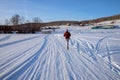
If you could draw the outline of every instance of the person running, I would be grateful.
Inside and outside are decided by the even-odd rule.
[[[67,45],[67,49],[69,49],[69,43],[68,45],[69,41],[71,35],[69,31],[68,30],[67,28],[65,33],[64,34],[65,39],[66,37]]]

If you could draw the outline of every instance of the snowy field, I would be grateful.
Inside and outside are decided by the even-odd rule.
[[[54,33],[50,34],[0,34],[0,80],[120,80],[120,29],[105,29],[107,30],[102,29],[98,30],[94,30],[76,27],[69,27],[69,31],[71,32],[71,38],[69,42],[69,50],[66,49],[66,41],[63,36],[63,34],[66,28],[66,26],[62,26],[62,29],[57,29]]]

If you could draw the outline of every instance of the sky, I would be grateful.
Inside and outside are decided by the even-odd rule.
[[[4,24],[5,19],[8,19],[12,17],[13,15],[18,14],[21,16],[25,17],[26,21],[27,20],[33,21],[31,20],[35,17],[38,17],[44,22],[58,21],[67,20],[77,21],[88,20],[97,18],[101,17],[110,16],[118,14],[120,14],[120,0],[0,0],[0,24]]]

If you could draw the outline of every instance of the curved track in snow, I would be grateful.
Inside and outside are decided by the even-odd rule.
[[[47,80],[119,80],[120,78],[120,69],[107,61],[105,61],[102,57],[98,56],[96,46],[89,41],[83,38],[82,39],[77,36],[78,37],[75,36],[70,40],[69,45],[69,50],[66,49],[66,42],[64,38],[63,38],[61,34],[52,34],[50,35],[40,35],[32,36],[28,38],[24,38],[19,40],[9,42],[1,43],[0,46],[0,80]],[[11,36],[7,36],[2,39],[0,39],[3,42],[10,39],[8,38]],[[106,47],[109,53],[108,47],[109,48],[109,45],[107,45],[107,47]],[[99,43],[96,45],[100,45]]]

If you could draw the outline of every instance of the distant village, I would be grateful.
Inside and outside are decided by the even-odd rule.
[[[120,19],[120,14],[118,15],[117,15],[106,17],[99,18],[91,20],[79,21],[61,21],[47,22],[45,23],[40,21],[39,18],[35,18],[33,22],[28,22],[24,23],[20,22],[22,23],[18,23],[19,21],[19,15],[15,15],[10,19],[12,23],[11,25],[8,20],[6,20],[6,24],[4,25],[0,25],[0,33],[34,33],[39,32],[44,29],[52,29],[53,31],[58,28],[59,28],[60,25],[64,25],[69,26],[73,25],[74,26],[78,26],[83,27],[87,25],[95,25],[95,22],[97,25],[97,23],[105,21],[113,20],[111,23],[112,24],[114,24],[114,20],[115,20]],[[54,27],[55,26],[57,27]]]

